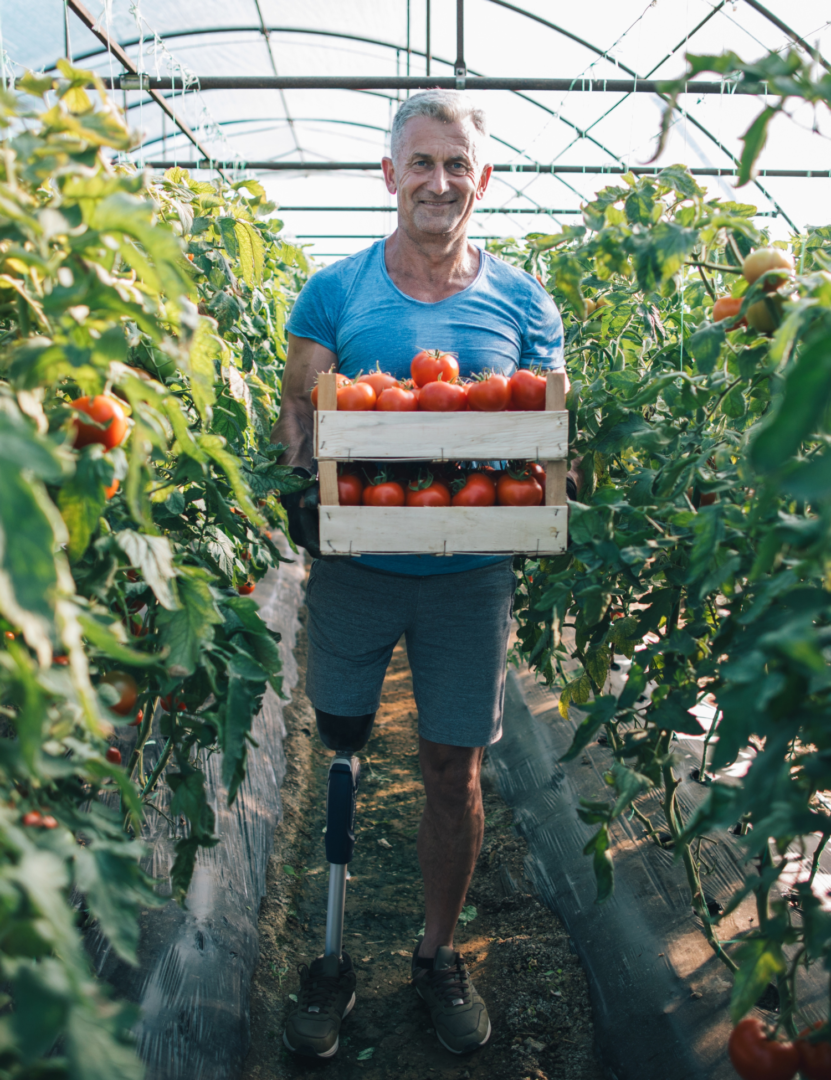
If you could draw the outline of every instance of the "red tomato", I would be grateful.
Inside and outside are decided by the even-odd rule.
[[[362,504],[366,506],[388,506],[399,507],[404,505],[405,499],[404,488],[397,482],[383,479],[378,483],[366,485],[362,494]]]
[[[117,670],[105,673],[100,682],[113,687],[120,696],[114,705],[108,706],[118,714],[124,716],[132,712],[138,696],[138,689],[134,678],[130,674]]]
[[[427,480],[409,485],[406,495],[406,507],[445,507],[451,504],[450,491],[444,483],[429,476]]]
[[[139,709],[136,714],[135,718],[130,722],[129,726],[139,726],[143,719],[143,710]]]
[[[27,827],[41,826],[43,819],[41,813],[38,811],[30,811],[22,816],[22,824]]]
[[[42,817],[41,823],[41,827],[45,828],[50,829],[56,828],[58,824],[57,820],[51,815],[47,815]]]
[[[368,382],[359,382],[349,385],[344,385],[338,388],[337,395],[337,410],[342,411],[366,411],[371,410],[375,407],[376,399],[376,392]]]
[[[726,328],[732,330],[742,326],[747,326],[746,321],[743,317],[739,322],[735,321],[742,304],[742,297],[719,297],[714,304],[712,316],[714,322],[719,322],[729,319],[732,324]]]
[[[416,386],[420,388],[441,378],[445,382],[453,382],[459,377],[459,363],[453,354],[437,350],[422,350],[411,360],[411,375]]]
[[[4,636],[6,640],[14,640],[16,635],[13,631],[5,631]]]
[[[799,1066],[799,1053],[793,1043],[783,1043],[768,1039],[765,1027],[757,1017],[747,1017],[736,1025],[731,1034],[728,1045],[729,1055],[734,1068],[742,1080],[792,1080]]]
[[[357,506],[361,505],[361,498],[364,487],[362,480],[355,474],[347,473],[338,477],[338,483],[339,505],[344,506]]]
[[[163,710],[170,712],[175,708],[176,711],[185,711],[187,707],[185,701],[181,699],[176,699],[174,704],[174,693],[172,690],[170,693],[160,698],[159,703]]]
[[[336,376],[336,386],[338,387],[350,385],[352,380],[343,374],[337,373]],[[316,410],[318,402],[318,387],[316,384],[311,391],[310,395],[313,406]]]
[[[237,591],[239,595],[246,596],[252,594],[256,586],[256,582],[249,581],[244,584],[237,586]]]
[[[400,387],[391,387],[384,390],[378,395],[375,407],[376,411],[400,411],[405,412],[416,411],[418,407],[418,395],[411,390]]]
[[[491,412],[504,411],[507,407],[511,400],[511,389],[509,379],[504,375],[493,373],[485,379],[473,382],[467,388],[467,400],[469,409],[476,411]]]
[[[106,497],[109,500],[115,495],[119,488],[119,480],[116,478],[114,478],[112,484],[104,488]]]
[[[105,395],[99,395],[92,398],[84,396],[74,400],[71,404],[76,411],[86,414],[100,426],[85,423],[77,418],[72,418],[75,430],[74,445],[76,449],[99,442],[107,451],[121,444],[127,434],[128,426],[125,414],[120,404],[115,398]]]
[[[109,763],[120,765],[122,762],[122,756],[120,750],[115,747],[109,747],[105,754],[105,758]]]
[[[545,377],[538,375],[527,369],[520,369],[513,374],[510,380],[511,402],[516,409],[522,411],[539,411],[545,409],[546,385]]]
[[[367,383],[374,389],[377,398],[385,389],[397,387],[401,384],[391,374],[377,371],[359,376],[357,382],[362,383]]]
[[[467,476],[463,485],[453,496],[451,502],[452,506],[482,506],[486,507],[493,506],[496,500],[496,487],[494,482],[487,474],[480,472],[473,472]]]
[[[526,469],[541,486],[544,491],[545,487],[546,475],[543,466],[538,462],[527,462]]]
[[[434,381],[421,388],[418,400],[418,407],[420,411],[443,412],[463,411],[466,406],[467,395],[464,387],[456,383],[441,381]]]
[[[542,503],[544,492],[538,481],[531,476],[520,478],[513,477],[508,473],[502,473],[497,482],[497,504],[504,506],[536,506]]]
[[[53,656],[53,663],[60,666],[68,666],[70,661],[68,656],[64,654]]]
[[[831,1080],[831,1043],[826,1041],[812,1042],[807,1041],[812,1032],[810,1028],[801,1032],[799,1038],[795,1043],[799,1058],[799,1068],[805,1080]],[[822,1028],[823,1024],[819,1022],[814,1025],[814,1030]]]

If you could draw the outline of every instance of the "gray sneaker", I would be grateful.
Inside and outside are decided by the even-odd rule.
[[[335,956],[317,957],[310,966],[299,965],[300,987],[297,1005],[288,1018],[283,1036],[283,1042],[288,1049],[302,1055],[329,1058],[337,1052],[339,1045],[339,1032],[342,1021],[352,1009],[355,1003],[356,976],[349,955],[344,951],[340,960]]]
[[[449,947],[439,947],[433,962],[432,970],[416,966],[417,946],[413,957],[412,978],[415,988],[427,1004],[440,1042],[453,1053],[460,1054],[471,1052],[487,1042],[491,1034],[491,1027],[485,1003],[475,990],[462,956]]]

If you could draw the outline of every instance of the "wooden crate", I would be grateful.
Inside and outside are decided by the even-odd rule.
[[[336,408],[336,379],[333,372],[320,375],[315,423],[315,449],[320,475],[320,547],[323,554],[405,553],[446,555],[459,553],[551,555],[564,551],[567,544],[567,510],[565,489],[568,415],[564,407],[565,379],[563,371],[547,374],[546,411],[506,413],[416,413],[338,412]],[[541,461],[547,471],[544,506],[470,508],[346,507],[338,506],[337,463],[353,460],[372,461],[443,460],[479,461],[492,459],[528,459]]]

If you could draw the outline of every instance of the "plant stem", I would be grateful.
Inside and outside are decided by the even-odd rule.
[[[146,797],[155,785],[160,777],[169,760],[173,748],[174,742],[172,735],[167,741],[160,757],[140,795],[141,798]]]
[[[826,832],[821,835],[820,839],[813,855],[810,874],[807,884],[811,886],[818,868],[821,855],[828,841],[831,837],[831,833]]]
[[[688,261],[683,265],[699,268],[703,268],[724,273],[729,273],[740,274],[743,272],[741,267],[734,267],[724,264],[702,262]]]

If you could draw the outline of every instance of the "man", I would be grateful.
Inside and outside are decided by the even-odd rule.
[[[307,689],[324,743],[331,748],[366,743],[378,707],[385,670],[402,632],[406,638],[419,719],[420,759],[426,797],[417,846],[425,893],[425,932],[412,958],[412,982],[428,1005],[439,1040],[451,1051],[462,1054],[484,1044],[492,1032],[486,1006],[471,983],[464,960],[453,948],[454,932],[482,842],[484,822],[479,776],[485,746],[500,739],[507,649],[515,580],[510,561],[503,556],[388,556],[315,559],[307,591],[309,642]],[[554,302],[534,278],[479,250],[466,237],[475,203],[484,196],[493,168],[487,161],[485,116],[464,94],[432,89],[409,98],[399,109],[392,127],[391,156],[381,162],[388,191],[398,196],[398,228],[389,238],[316,273],[305,285],[291,315],[281,412],[271,438],[290,447],[281,461],[307,470],[313,466],[313,415],[309,394],[318,373],[333,367],[351,377],[376,367],[407,379],[411,359],[421,348],[456,351],[463,377],[494,369],[509,375],[519,366],[564,367],[562,322]],[[345,952],[338,966],[337,957],[321,957],[302,970],[300,994],[283,1036],[287,1047],[298,1052],[327,1058],[337,1050],[340,1022],[354,1004],[355,974]],[[298,497],[285,497],[293,538],[317,555],[314,514]]]

